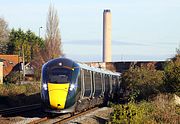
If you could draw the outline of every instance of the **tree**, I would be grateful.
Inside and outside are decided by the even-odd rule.
[[[26,62],[30,62],[33,58],[34,59],[35,54],[35,50],[36,48],[34,47],[42,47],[44,44],[43,39],[42,39],[37,36],[30,30],[29,30],[25,32],[19,28],[18,30],[13,29],[11,30],[9,40],[11,41],[8,44],[7,54],[17,54],[22,56],[23,53],[25,56],[25,60]]]
[[[62,55],[61,44],[61,38],[59,28],[59,21],[57,12],[51,4],[49,7],[47,18],[46,28],[45,45],[45,50],[44,48],[45,53],[44,57],[44,61],[47,61],[54,58],[60,57]]]
[[[7,50],[7,44],[9,40],[9,31],[7,22],[2,18],[0,18],[0,54],[5,54]]]
[[[171,60],[166,62],[164,70],[165,74],[165,87],[168,92],[180,92],[180,48],[178,48],[176,49],[177,53]]]
[[[146,65],[141,65],[140,67],[136,66],[131,66],[128,70],[123,73],[122,74],[122,82],[121,86],[125,88],[127,92],[129,89],[130,94],[133,95],[137,95],[138,97],[139,98],[148,99],[149,96],[156,93],[160,92],[162,84],[163,84],[163,80],[164,76],[163,72],[155,69],[155,67],[154,63],[150,63]]]

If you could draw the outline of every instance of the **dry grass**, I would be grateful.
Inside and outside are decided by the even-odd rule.
[[[156,122],[160,123],[171,124],[176,124],[180,123],[180,108],[174,104],[173,98],[172,95],[166,94],[159,94],[154,100],[152,103],[153,103],[155,109],[154,110],[152,114],[152,115],[156,121]]]
[[[20,85],[12,84],[4,85],[0,85],[0,96],[14,96],[22,94],[28,95],[40,92],[40,84],[36,83],[32,84],[26,84]]]

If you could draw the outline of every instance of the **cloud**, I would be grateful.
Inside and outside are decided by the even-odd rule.
[[[147,46],[150,45],[146,43],[136,42],[122,41],[112,41],[113,45],[121,45],[134,46]]]
[[[98,45],[102,45],[103,42],[99,40],[76,40],[72,41],[64,41],[63,44],[68,45],[90,45],[94,46]],[[121,41],[113,40],[112,43],[112,45],[120,45],[135,46],[147,46],[150,44],[138,42]]]
[[[99,40],[75,40],[73,41],[64,41],[63,44],[72,45],[101,45],[101,41]]]

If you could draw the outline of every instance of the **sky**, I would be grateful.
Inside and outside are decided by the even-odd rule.
[[[63,52],[65,53],[65,56],[74,60],[86,62],[95,61],[102,61],[102,52],[103,30],[103,9],[110,9],[112,14],[112,61],[154,61],[165,60],[171,57],[173,57],[176,52],[176,48],[178,48],[180,44],[180,0],[91,0],[87,1],[83,0],[35,0],[0,0],[0,17],[3,17],[8,23],[10,29],[15,27],[15,29],[22,28],[25,32],[29,29],[39,35],[39,27],[43,27],[40,31],[41,38],[44,38],[46,29],[46,23],[48,8],[51,2],[53,4],[58,13],[59,20],[60,24],[59,27],[61,34]]]

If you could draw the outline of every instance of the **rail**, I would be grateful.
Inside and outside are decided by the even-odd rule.
[[[67,121],[70,121],[74,119],[82,116],[86,114],[94,111],[98,109],[100,107],[97,107],[93,108],[83,112],[77,114],[68,118],[63,119],[55,122],[54,124],[58,123],[59,124],[64,124],[69,122]]]
[[[76,118],[81,117],[81,116],[94,111],[99,108],[97,107],[90,109],[86,111],[78,113],[74,113],[76,114],[72,116],[69,115],[71,114],[60,115],[62,116],[57,116],[56,118],[52,118],[46,117],[35,120],[34,120],[28,124],[35,124],[44,123],[48,123],[57,124],[55,123],[62,124],[67,123],[67,122]]]
[[[32,105],[22,106],[10,108],[6,109],[0,110],[0,115],[3,116],[1,115],[6,115],[18,113],[32,110],[37,109],[39,109],[41,106],[41,104],[34,104]]]

